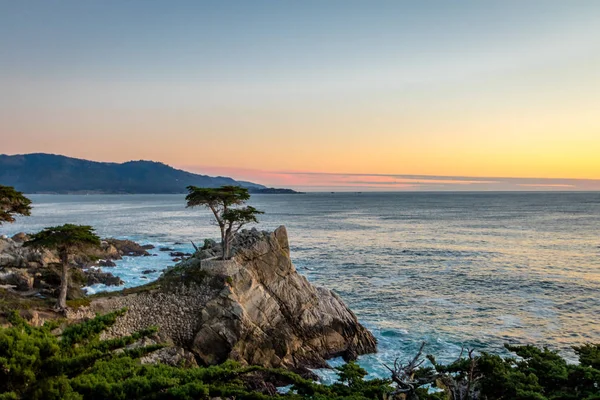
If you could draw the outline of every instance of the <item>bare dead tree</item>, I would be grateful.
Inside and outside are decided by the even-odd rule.
[[[440,374],[438,381],[436,382],[437,386],[445,390],[451,400],[476,400],[480,399],[480,395],[479,390],[476,384],[483,377],[477,368],[477,358],[474,354],[474,348],[467,351],[468,357],[465,359],[463,358],[464,346],[457,360],[445,367],[441,367],[433,360],[432,362],[438,371],[443,368],[444,373]]]
[[[391,379],[396,385],[396,389],[391,395],[391,399],[395,399],[418,400],[417,389],[422,386],[435,382],[439,375],[432,369],[422,369],[419,374],[417,371],[426,360],[422,355],[426,342],[423,342],[414,358],[405,365],[399,362],[398,357],[394,362],[393,369],[384,363],[384,365],[392,374]]]

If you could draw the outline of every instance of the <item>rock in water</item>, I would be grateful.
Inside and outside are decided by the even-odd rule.
[[[191,351],[206,364],[220,363],[229,358],[245,363],[304,371],[308,368],[327,367],[326,359],[337,356],[353,360],[357,355],[376,352],[376,341],[372,334],[358,322],[356,317],[337,295],[328,289],[312,286],[306,278],[298,274],[290,259],[287,230],[282,226],[272,233],[254,230],[241,232],[234,242],[234,257],[230,260],[207,259],[201,260],[199,254],[187,259],[167,271],[156,284],[150,284],[147,289],[126,295],[116,293],[93,301],[90,312],[104,312],[125,307],[129,310],[108,333],[113,336],[124,335],[149,326],[158,326],[161,332],[171,338],[175,344]]]
[[[105,241],[116,248],[120,255],[133,256],[148,256],[149,254],[146,250],[146,246],[142,246],[137,243],[130,240],[122,240],[113,238],[110,238]]]
[[[119,277],[115,276],[111,273],[103,271],[89,268],[91,269],[84,270],[85,274],[86,281],[86,285],[89,286],[96,284],[103,284],[109,286],[119,286],[125,284]]]

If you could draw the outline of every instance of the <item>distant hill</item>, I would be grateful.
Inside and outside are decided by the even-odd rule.
[[[14,187],[18,190],[27,193],[141,193],[184,193],[188,185],[207,187],[218,187],[224,185],[239,185],[247,188],[253,193],[272,193],[264,186],[249,182],[237,181],[228,177],[211,177],[176,169],[160,162],[148,161],[132,161],[121,163],[98,162],[50,154],[37,153],[21,155],[0,155],[0,184]]]

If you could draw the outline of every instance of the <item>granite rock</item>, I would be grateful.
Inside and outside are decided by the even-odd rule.
[[[203,258],[207,255],[201,251],[166,271],[158,281],[129,294],[117,292],[94,300],[88,310],[90,316],[97,312],[106,312],[127,307],[128,311],[105,335],[109,337],[125,335],[150,326],[158,326],[161,333],[169,337],[175,345],[193,353],[200,362],[209,365],[233,359],[245,364],[262,365],[268,367],[283,367],[302,372],[310,368],[326,367],[328,358],[341,356],[348,360],[355,359],[359,354],[376,352],[376,341],[372,334],[358,322],[357,318],[337,294],[325,288],[313,286],[304,276],[298,274],[291,260],[287,232],[283,226],[271,233],[245,229],[236,236],[233,247],[234,257],[225,261],[215,258]]]

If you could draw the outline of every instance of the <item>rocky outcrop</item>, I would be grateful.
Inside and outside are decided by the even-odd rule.
[[[0,267],[8,267],[21,268],[46,266],[60,261],[56,252],[48,250],[25,247],[23,245],[29,238],[23,232],[10,238],[4,237],[0,237]],[[145,256],[150,255],[143,247],[136,243],[128,240],[111,239],[102,240],[100,248],[85,248],[70,256],[72,262],[81,267],[95,266],[102,262],[110,265],[109,261],[121,259],[123,255],[138,256]]]
[[[90,286],[96,284],[104,284],[110,286],[119,286],[125,284],[119,277],[115,276],[110,273],[94,268],[90,268],[83,271],[86,281],[86,286]]]
[[[10,238],[0,236],[0,285],[7,285],[18,292],[29,292],[37,289],[42,294],[53,296],[60,283],[60,269],[58,265],[60,261],[56,252],[48,250],[26,247],[22,246],[29,238],[26,234],[20,233]],[[82,268],[71,273],[69,299],[83,297],[82,287],[98,283],[109,285],[122,285],[124,281],[107,272],[103,272],[94,266],[101,266],[108,267],[116,265],[113,260],[121,259],[124,255],[135,256],[145,256],[150,254],[143,247],[136,243],[128,240],[108,239],[101,242],[100,248],[88,248],[71,255],[71,262]]]
[[[34,283],[34,277],[29,274],[27,270],[14,268],[7,269],[0,269],[0,284],[12,286],[17,289],[15,290],[22,291],[28,291],[33,289]]]
[[[119,257],[117,258],[121,258],[121,256],[149,256],[147,249],[151,249],[155,246],[149,245],[142,246],[137,243],[130,240],[123,240],[110,238],[105,240],[107,244],[114,247],[118,253]]]
[[[326,359],[337,355],[352,360],[358,355],[376,351],[376,341],[372,334],[360,324],[338,295],[328,289],[312,286],[306,278],[298,274],[291,261],[286,227],[280,227],[274,232],[245,231],[236,237],[233,259],[225,261],[205,257],[210,255],[207,247],[170,269],[155,283],[131,293],[109,294],[105,297],[94,299],[89,309],[90,314],[128,307],[128,312],[108,331],[108,336],[120,336],[151,326],[158,326],[160,331],[173,340],[174,344],[190,351],[204,364],[216,364],[228,359],[271,367],[284,367],[304,372],[308,368],[327,366]]]
[[[41,265],[46,265],[59,262],[58,256],[52,252],[47,250],[36,250],[29,248],[22,247],[24,237],[19,234],[14,236],[17,240],[5,237],[0,237],[0,268],[6,267],[17,268],[22,268],[37,267]]]
[[[23,232],[21,232],[16,234],[11,238],[14,242],[18,243],[22,243],[21,244],[29,240],[30,239],[29,235],[28,235]]]

